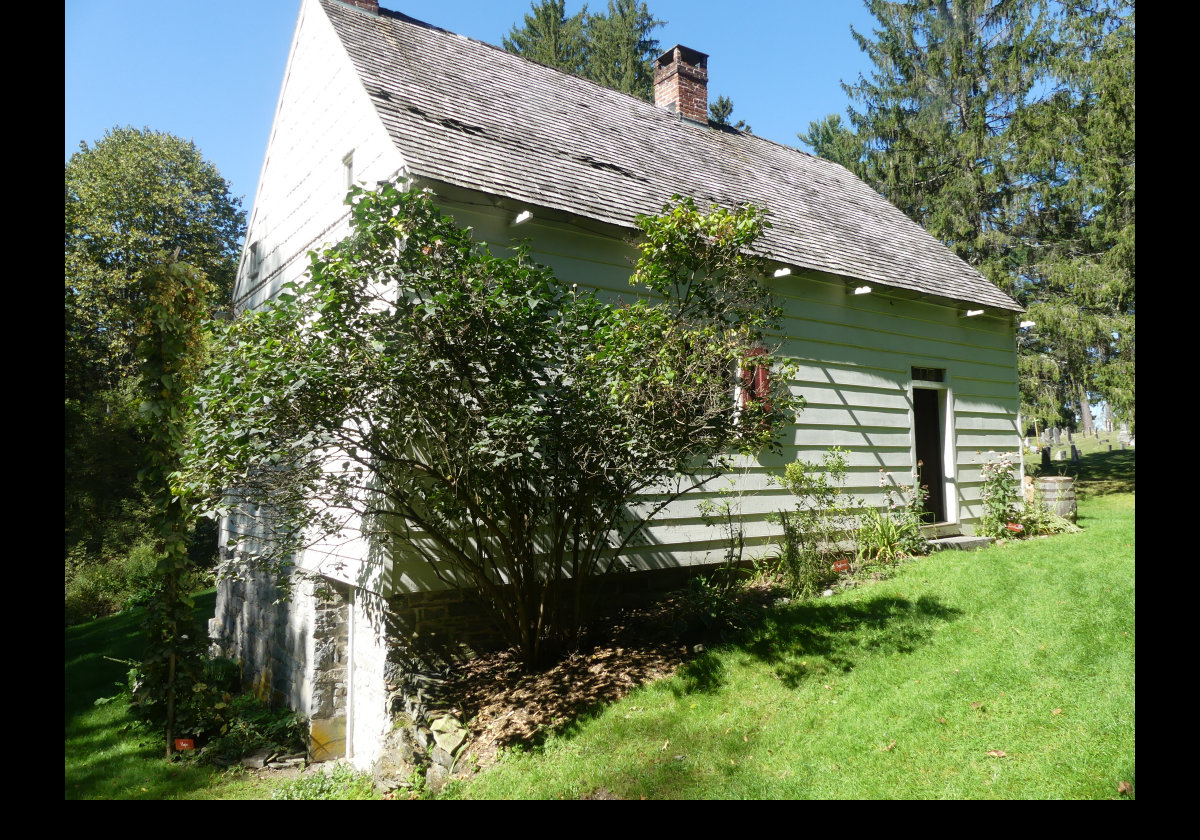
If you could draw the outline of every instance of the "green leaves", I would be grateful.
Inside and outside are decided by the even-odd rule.
[[[196,396],[195,430],[187,462],[188,483],[206,493],[208,510],[233,508],[268,513],[233,517],[231,528],[255,535],[257,553],[277,569],[310,539],[337,532],[346,519],[329,511],[354,512],[369,540],[425,562],[478,590],[530,662],[582,625],[594,578],[613,565],[614,549],[635,536],[654,511],[638,505],[638,493],[670,484],[680,492],[722,471],[729,450],[769,447],[797,404],[782,383],[769,411],[739,415],[734,397],[738,365],[775,316],[751,249],[766,220],[756,209],[702,211],[679,201],[657,218],[642,220],[648,238],[637,270],[655,295],[615,305],[559,280],[516,242],[509,257],[497,257],[440,213],[428,194],[387,184],[373,191],[351,191],[352,235],[311,258],[310,280],[225,328]],[[555,595],[572,586],[577,596],[564,602]]]
[[[835,115],[813,124],[802,138],[821,155],[847,166],[1027,309],[1036,327],[1019,335],[1022,415],[1043,425],[1069,425],[1089,414],[1089,395],[1105,398],[1123,419],[1134,418],[1135,222],[1135,141],[1134,4],[1129,0],[1029,0],[910,4],[868,0],[878,24],[871,36],[853,33],[875,69],[845,89],[855,102],[849,113],[854,131],[843,128]]]

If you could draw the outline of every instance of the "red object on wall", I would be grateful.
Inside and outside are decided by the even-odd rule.
[[[741,407],[745,408],[752,403],[762,403],[763,412],[768,412],[772,409],[768,399],[770,392],[770,370],[768,364],[755,364],[750,361],[750,357],[764,356],[767,352],[763,347],[751,348],[747,353],[747,365],[741,370]]]

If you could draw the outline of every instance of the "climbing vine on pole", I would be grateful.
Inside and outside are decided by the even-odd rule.
[[[147,268],[142,277],[146,302],[139,335],[141,410],[147,441],[147,463],[142,474],[153,493],[159,556],[157,568],[160,583],[147,606],[145,625],[149,637],[134,701],[153,719],[161,720],[165,711],[166,757],[172,756],[177,697],[198,681],[202,665],[201,642],[193,628],[193,602],[183,582],[189,566],[187,535],[191,514],[187,499],[172,485],[187,421],[186,403],[202,339],[202,321],[210,284],[203,272],[174,259],[163,259]]]

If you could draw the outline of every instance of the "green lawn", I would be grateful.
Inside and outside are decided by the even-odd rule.
[[[241,799],[270,798],[271,787],[248,775],[236,775],[190,764],[164,760],[162,738],[147,738],[131,728],[131,719],[122,700],[96,706],[95,699],[116,695],[125,681],[129,666],[116,660],[137,659],[145,649],[140,610],[128,610],[119,614],[67,628],[65,643],[65,753],[65,799]],[[211,590],[196,597],[197,632],[205,633],[207,620],[214,612],[215,593]]]
[[[632,798],[1080,798],[1118,798],[1118,783],[1134,783],[1134,495],[1091,493],[1080,500],[1080,533],[999,545],[974,553],[948,552],[904,563],[888,578],[822,599],[775,609],[764,626],[739,644],[711,650],[673,678],[645,688],[552,736],[534,752],[517,755],[444,795],[448,798],[573,798],[598,794]],[[255,779],[164,761],[158,741],[139,738],[120,702],[94,706],[94,699],[115,694],[127,667],[108,658],[136,658],[142,646],[137,613],[125,613],[66,630],[66,799],[269,798],[272,786]],[[1133,483],[1124,463],[1095,463],[1089,481]],[[198,599],[198,616],[212,615],[212,593]]]
[[[780,609],[751,640],[709,652],[672,679],[650,686],[555,736],[532,754],[517,755],[449,794],[465,798],[575,798],[599,793],[626,798],[734,798],[738,799],[939,798],[1117,798],[1119,782],[1134,783],[1134,496],[1123,494],[1094,497],[1080,504],[1081,533],[995,546],[976,553],[948,552],[906,563],[895,576],[830,598]]]

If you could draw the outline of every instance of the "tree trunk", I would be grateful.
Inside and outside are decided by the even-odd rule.
[[[1086,389],[1081,383],[1078,387],[1081,418],[1081,423],[1080,430],[1083,435],[1094,434],[1094,426]]]

